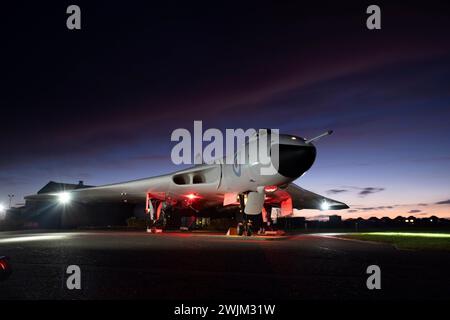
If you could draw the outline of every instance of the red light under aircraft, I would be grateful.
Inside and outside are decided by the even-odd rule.
[[[271,174],[261,174],[262,164],[258,162],[239,164],[226,164],[225,158],[217,160],[212,164],[203,164],[169,174],[126,182],[61,192],[35,195],[25,198],[35,200],[48,200],[52,198],[64,204],[74,201],[84,203],[104,201],[111,203],[126,202],[132,204],[145,204],[146,212],[148,216],[149,226],[162,226],[167,211],[179,208],[192,208],[194,212],[209,207],[224,207],[231,206],[240,207],[241,216],[251,216],[266,215],[262,220],[267,221],[267,213],[271,212],[273,207],[280,208],[281,216],[288,216],[293,214],[293,209],[341,210],[349,208],[346,204],[317,194],[299,187],[292,182],[303,175],[314,163],[316,156],[316,147],[311,143],[333,132],[329,131],[312,139],[307,140],[297,136],[280,134],[277,147],[278,155],[277,159],[270,159],[277,169]],[[240,148],[236,153],[249,153],[249,144],[258,142],[261,136],[257,135]],[[237,227],[239,235],[247,226],[247,219],[242,218]]]

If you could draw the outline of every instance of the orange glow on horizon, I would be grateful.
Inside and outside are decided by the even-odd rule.
[[[330,210],[322,211],[306,209],[300,210],[294,209],[294,216],[303,217],[308,219],[321,218],[331,215],[338,215],[342,216],[342,219],[353,219],[360,218],[367,219],[371,217],[381,218],[386,217],[393,219],[399,216],[403,217],[409,220],[409,217],[413,217],[417,219],[426,218],[430,218],[433,216],[450,219],[450,207],[446,205],[434,205],[420,206],[412,204],[406,205],[397,205],[390,208],[383,206],[376,207],[356,206],[350,206],[350,209],[340,210]]]

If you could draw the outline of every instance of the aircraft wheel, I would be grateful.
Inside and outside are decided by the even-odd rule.
[[[247,236],[251,236],[253,235],[252,222],[250,220],[246,223],[245,228],[245,232],[246,230],[245,235]]]
[[[164,209],[161,209],[160,215],[156,223],[160,228],[164,230],[166,227],[168,223],[168,220],[170,216],[170,213],[167,211],[170,209],[166,208],[162,208]]]
[[[242,236],[244,233],[244,227],[243,223],[239,222],[241,223],[238,223],[237,228],[237,235]]]

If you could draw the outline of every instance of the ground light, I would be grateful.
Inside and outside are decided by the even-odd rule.
[[[360,234],[372,235],[389,236],[410,237],[419,237],[440,238],[450,238],[450,233],[423,233],[403,232],[372,232],[368,233],[362,233]]]
[[[64,204],[65,204],[69,203],[71,199],[71,195],[67,192],[62,192],[58,194],[58,199],[59,203]]]
[[[23,236],[15,236],[7,238],[1,238],[0,240],[0,244],[5,243],[17,243],[39,241],[48,241],[59,240],[64,239],[70,237],[66,234],[47,234],[43,235],[35,234],[37,235]]]
[[[320,208],[321,206],[321,210],[325,210],[323,211],[329,210],[329,205],[327,201],[325,200],[321,203]]]
[[[6,214],[6,209],[5,205],[4,205],[0,203],[0,220],[3,220],[5,218]]]
[[[396,249],[419,250],[433,250],[450,251],[450,233],[426,232],[366,232],[364,233],[344,233],[340,235],[336,235],[339,237],[363,241],[367,241],[385,243],[393,245]]]

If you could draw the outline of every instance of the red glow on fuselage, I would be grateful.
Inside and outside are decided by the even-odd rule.
[[[273,192],[277,190],[277,186],[267,186],[263,189],[267,192]]]
[[[198,198],[199,196],[192,193],[188,194],[186,196],[189,200],[193,200]]]

